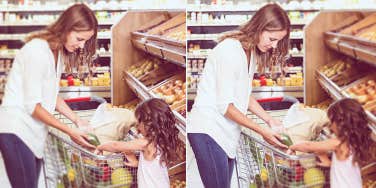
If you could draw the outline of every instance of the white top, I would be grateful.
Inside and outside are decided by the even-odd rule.
[[[137,174],[138,188],[168,188],[170,187],[170,183],[168,174],[168,170],[166,166],[160,164],[160,157],[162,157],[158,154],[155,158],[154,160],[150,161],[146,160],[143,155],[143,152],[140,152],[139,162],[138,167]]]
[[[353,159],[353,155],[350,155],[346,160],[340,161],[337,158],[335,152],[333,152],[332,157],[332,162],[330,172],[330,184],[332,188],[362,188],[362,182],[360,169],[358,165],[353,165],[352,161]]]
[[[230,158],[235,158],[236,154],[236,150],[240,136],[240,126],[231,120],[225,118],[224,114],[226,113],[228,105],[232,102],[242,113],[246,114],[248,108],[249,98],[252,88],[251,82],[253,78],[254,71],[256,63],[253,59],[253,55],[251,54],[249,70],[248,68],[247,57],[240,42],[234,39],[225,39],[214,48],[209,55],[206,61],[202,77],[198,86],[197,95],[192,109],[188,116],[187,121],[188,124],[187,133],[203,133],[207,134],[217,142]]]
[[[31,116],[37,103],[40,103],[48,112],[53,113],[55,109],[57,97],[59,90],[59,84],[61,73],[63,69],[63,65],[60,61],[60,54],[58,60],[57,71],[55,71],[55,63],[54,56],[47,42],[41,39],[33,39],[22,47],[16,56],[13,63],[12,68],[8,76],[8,80],[5,87],[3,102],[0,108],[0,117],[1,121],[0,128],[0,133],[12,133],[16,135],[29,147],[36,157],[42,158],[47,134],[47,127],[41,122],[35,119]]]

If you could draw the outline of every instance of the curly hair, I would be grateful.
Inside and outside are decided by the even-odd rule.
[[[143,123],[146,133],[145,137],[150,143],[154,143],[161,154],[161,164],[169,165],[176,161],[180,159],[182,155],[185,155],[183,143],[179,140],[178,136],[179,132],[175,125],[176,122],[175,117],[168,104],[161,99],[153,98],[140,103],[137,107],[135,111],[135,115],[139,123]]]
[[[369,159],[375,157],[374,154],[370,148],[374,144],[371,138],[371,133],[372,131],[368,125],[369,124],[367,115],[359,102],[354,99],[346,98],[338,101],[334,103],[329,107],[328,112],[328,117],[332,123],[336,124],[338,131],[338,135],[336,135],[340,142],[348,145],[353,155],[353,163],[362,164],[360,163],[366,161]]]

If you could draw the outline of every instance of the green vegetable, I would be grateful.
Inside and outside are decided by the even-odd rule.
[[[100,142],[97,136],[91,133],[86,134],[88,135],[88,138],[87,139],[89,143],[95,146],[101,145],[100,144]]]
[[[293,143],[291,139],[287,134],[281,133],[281,142],[285,145],[289,147],[289,146],[293,145]]]

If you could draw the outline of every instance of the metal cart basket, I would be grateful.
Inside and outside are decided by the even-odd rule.
[[[125,158],[123,154],[113,154],[105,156],[101,155],[97,155],[75,143],[65,134],[55,129],[51,129],[48,134],[47,145],[45,150],[44,165],[44,170],[46,187],[74,187],[119,187],[126,188],[137,187],[137,168],[129,167],[124,165]],[[81,118],[88,119],[94,114],[95,110],[85,110],[76,112]],[[60,114],[54,116],[64,123],[72,127],[74,126],[72,122]],[[132,139],[132,134],[129,134],[126,139]]]
[[[238,178],[238,187],[243,188],[267,187],[288,188],[292,187],[301,188],[315,187],[313,188],[329,187],[329,168],[316,166],[316,156],[313,154],[295,155],[288,155],[283,151],[269,144],[263,140],[261,136],[250,130],[245,130],[241,132],[240,145],[237,152],[236,161],[236,171]],[[276,119],[282,119],[288,111],[286,110],[277,110],[268,112]],[[249,116],[257,123],[263,126],[266,126],[262,120],[253,115]]]

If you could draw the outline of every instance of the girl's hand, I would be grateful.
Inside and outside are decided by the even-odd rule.
[[[125,160],[124,163],[127,166],[134,167],[138,167],[138,161],[134,153],[125,153],[126,162]]]
[[[95,149],[95,146],[90,144],[90,143],[87,142],[88,137],[87,136],[85,133],[80,130],[72,129],[71,128],[68,134],[73,141],[78,144],[84,147],[91,149]]]
[[[321,162],[317,162],[317,165],[323,167],[330,167],[331,165],[331,161],[326,153],[318,153],[317,155],[320,161]]]
[[[276,145],[282,148],[283,148],[287,149],[288,147],[280,142],[279,139],[280,139],[280,135],[279,135],[275,132],[272,130],[268,128],[265,128],[261,133],[262,137],[263,135],[264,140],[273,145]]]

